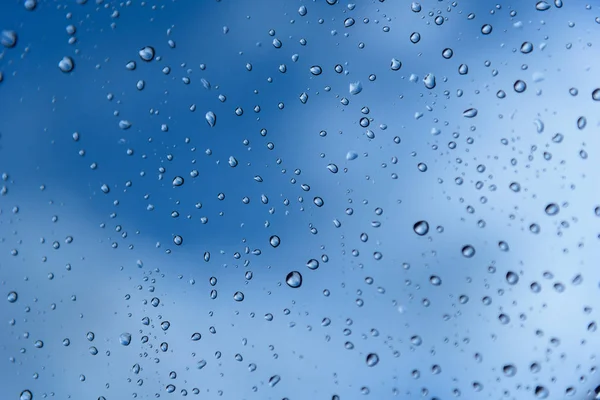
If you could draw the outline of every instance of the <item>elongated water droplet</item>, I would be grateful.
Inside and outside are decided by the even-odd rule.
[[[321,74],[322,72],[322,68],[320,66],[316,65],[315,65],[310,68],[310,70],[311,74],[317,76]]]
[[[214,112],[210,111],[208,111],[205,116],[205,118],[207,122],[210,127],[214,127],[216,123],[216,116]]]
[[[467,118],[473,118],[478,115],[478,110],[475,108],[469,108],[463,112],[463,116]]]
[[[537,2],[535,8],[539,11],[545,11],[552,7],[551,6],[548,2],[542,0]]]

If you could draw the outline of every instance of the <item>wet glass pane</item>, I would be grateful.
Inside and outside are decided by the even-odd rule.
[[[136,399],[191,397],[201,399],[595,399],[600,391],[598,373],[600,278],[600,77],[600,6],[595,2],[553,0],[498,2],[481,1],[203,0],[5,0],[0,5],[0,287],[5,298],[0,307],[0,398],[5,399]]]

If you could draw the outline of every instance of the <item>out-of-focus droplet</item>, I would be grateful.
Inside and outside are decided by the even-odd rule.
[[[25,0],[24,2],[24,6],[27,11],[32,11],[36,8],[37,4],[37,0]]]
[[[122,120],[118,122],[120,123],[118,124],[120,129],[125,130],[129,129],[132,125],[130,121],[126,120]]]
[[[74,68],[74,62],[72,58],[68,56],[65,56],[59,61],[58,66],[60,70],[64,73],[70,73]]]
[[[286,277],[286,283],[289,287],[294,288],[299,288],[302,284],[302,275],[297,271],[293,271],[289,273],[288,273]]]
[[[107,184],[102,184],[100,189],[101,189],[102,192],[106,194],[110,192],[110,188],[109,187]]]
[[[0,42],[4,47],[8,48],[12,48],[16,46],[18,40],[18,36],[16,32],[12,30],[2,30],[0,34]]]
[[[554,216],[554,215],[558,214],[559,210],[560,210],[558,205],[555,203],[549,203],[545,208],[545,213],[550,216]]]
[[[216,123],[216,116],[214,112],[210,111],[208,111],[205,116],[205,118],[207,122],[210,127],[214,127]]]
[[[337,165],[333,164],[328,164],[327,168],[330,172],[335,173],[339,172],[338,171],[338,169]]]
[[[149,62],[153,60],[155,55],[155,51],[153,47],[151,46],[146,46],[139,50],[138,54],[140,58],[144,61]]]
[[[508,284],[513,285],[517,284],[519,280],[519,275],[512,271],[508,271],[506,274],[506,280]]]
[[[363,84],[359,81],[351,83],[350,82],[349,89],[349,93],[353,95],[355,95],[359,94],[362,90],[363,89],[362,85]]]
[[[596,101],[600,101],[600,88],[596,88],[592,93],[592,99]]]

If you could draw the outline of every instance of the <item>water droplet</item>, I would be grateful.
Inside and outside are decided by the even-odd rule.
[[[236,158],[232,156],[230,156],[228,160],[230,167],[236,167],[238,164],[238,162]]]
[[[299,96],[299,98],[301,102],[301,103],[306,104],[308,99],[308,94],[304,92]]]
[[[512,271],[510,271],[506,273],[506,280],[508,284],[513,285],[517,284],[519,280],[518,274]]]
[[[129,345],[131,342],[132,337],[130,333],[122,333],[119,337],[119,341],[121,345],[125,346],[129,346]]]
[[[314,270],[316,270],[319,266],[319,261],[315,259],[310,259],[307,263],[306,265],[309,269]]]
[[[183,240],[182,236],[178,235],[175,235],[173,238],[173,243],[178,246],[182,245],[183,241]]]
[[[155,51],[153,47],[149,46],[147,46],[140,49],[138,53],[140,58],[144,61],[148,62],[153,60],[155,55]]]
[[[270,387],[274,387],[281,379],[279,375],[275,375],[270,378],[268,383]]]
[[[349,151],[346,155],[346,159],[349,161],[354,160],[358,158],[358,153],[357,153],[353,151]]]
[[[183,185],[184,183],[184,178],[180,176],[177,176],[173,179],[172,184],[173,186],[178,187]]]
[[[286,277],[286,283],[289,287],[294,288],[299,288],[302,284],[302,275],[297,271],[293,271],[289,273],[288,273]]]
[[[12,291],[8,293],[7,298],[8,302],[13,303],[17,302],[18,296],[17,292],[13,291]]]
[[[282,43],[279,39],[275,38],[274,38],[272,42],[273,47],[274,47],[278,49],[282,47]]]
[[[233,297],[235,301],[240,302],[244,300],[244,294],[242,292],[238,291],[236,292],[235,292]]]
[[[427,89],[431,89],[435,88],[436,84],[436,79],[434,75],[435,74],[429,73],[423,78],[423,82],[425,86]]]
[[[521,186],[520,185],[518,182],[511,182],[509,186],[510,190],[512,190],[514,192],[519,192],[521,190]]]
[[[548,397],[549,396],[549,392],[548,389],[543,386],[539,385],[535,387],[534,392],[536,398],[540,399],[544,399]]]
[[[587,124],[587,121],[585,117],[583,116],[582,116],[578,118],[577,123],[577,128],[581,130],[585,128]]]
[[[129,129],[132,125],[130,121],[126,120],[121,120],[118,125],[120,129],[125,130]]]
[[[74,68],[74,62],[72,58],[68,56],[65,56],[59,61],[58,66],[61,71],[65,73],[70,73]]]
[[[476,252],[474,247],[470,245],[467,245],[462,248],[462,255],[467,258],[471,258],[475,255],[475,251]]]
[[[110,189],[108,185],[104,184],[102,184],[100,189],[101,189],[102,192],[106,194],[110,192]]]
[[[21,392],[20,396],[20,400],[31,400],[33,399],[33,395],[31,391],[27,390],[25,390]]]
[[[273,248],[275,248],[279,246],[281,242],[280,238],[276,235],[272,235],[269,240],[270,244]]]
[[[353,18],[349,17],[344,20],[344,26],[347,28],[353,26],[355,24],[355,20]]]
[[[440,277],[436,275],[432,275],[431,277],[430,275],[430,283],[434,286],[440,286],[442,282],[441,278]]]
[[[392,71],[397,71],[401,69],[402,65],[401,61],[397,60],[396,58],[392,58],[390,67]]]
[[[592,99],[596,101],[600,101],[600,88],[596,88],[592,93]]]
[[[192,334],[191,339],[193,341],[197,341],[201,339],[201,334],[197,332]]]
[[[317,76],[321,74],[322,72],[322,68],[320,66],[316,65],[315,65],[311,67],[310,66],[310,70],[311,74]]]
[[[421,220],[414,224],[413,229],[416,234],[420,236],[422,236],[426,235],[429,231],[429,225],[427,221]]]
[[[453,50],[450,48],[445,48],[442,52],[442,54],[443,58],[448,59],[452,58],[453,54]]]
[[[542,0],[537,2],[535,8],[539,11],[545,11],[552,7],[551,6],[548,2]]]
[[[550,203],[545,207],[545,211],[547,215],[552,216],[558,214],[559,210],[560,210],[558,205],[555,203]]]
[[[515,366],[511,364],[508,364],[503,367],[503,371],[504,375],[508,377],[512,377],[516,375],[517,370]]]
[[[307,10],[306,6],[300,6],[298,10],[298,14],[301,16],[305,16],[307,14]]]
[[[328,170],[333,173],[337,173],[338,172],[338,168],[337,165],[333,164],[329,164],[327,167]]]
[[[0,42],[3,46],[7,48],[11,48],[15,47],[18,39],[17,33],[15,31],[11,30],[3,30],[0,34]]]
[[[481,29],[482,34],[487,35],[491,33],[493,29],[491,24],[484,24]]]
[[[465,64],[461,64],[458,69],[459,74],[462,75],[466,75],[468,72],[468,66]]]
[[[207,122],[210,127],[214,127],[216,123],[216,116],[214,112],[210,111],[208,111],[205,116],[205,118]]]
[[[463,116],[467,118],[473,118],[478,115],[478,110],[474,108],[469,108],[463,112]]]
[[[527,86],[525,82],[521,80],[517,80],[513,85],[515,92],[520,93],[524,92],[526,90]]]
[[[523,42],[521,46],[520,51],[524,54],[528,54],[532,52],[533,51],[533,47],[532,43],[528,42]]]
[[[417,32],[413,32],[410,36],[410,41],[414,44],[418,43],[420,41],[421,37],[421,35]]]
[[[359,94],[362,90],[363,89],[362,85],[363,84],[359,81],[351,83],[350,82],[349,89],[349,93],[353,95],[355,95]]]
[[[373,367],[378,364],[379,360],[379,358],[377,354],[375,353],[369,353],[366,358],[366,362],[367,366],[372,367]]]

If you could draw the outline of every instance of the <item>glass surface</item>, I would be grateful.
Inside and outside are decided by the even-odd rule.
[[[0,395],[1,399],[127,399],[131,398],[266,399],[595,399],[600,391],[598,372],[600,287],[600,56],[600,4],[592,1],[428,1],[149,0],[5,0],[0,5],[0,295]]]

